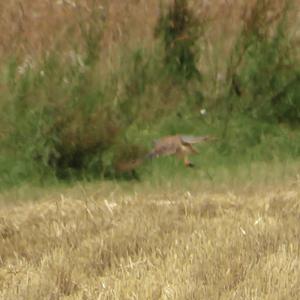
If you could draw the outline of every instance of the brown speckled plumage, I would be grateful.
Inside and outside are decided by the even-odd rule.
[[[183,159],[186,166],[192,166],[191,162],[189,161],[188,156],[192,154],[196,154],[199,152],[191,145],[201,143],[208,141],[214,140],[216,138],[209,136],[197,136],[177,135],[172,136],[168,136],[155,140],[153,150],[146,156],[150,158],[160,157],[158,156],[176,155],[178,158]]]

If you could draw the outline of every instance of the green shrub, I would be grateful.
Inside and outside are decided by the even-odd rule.
[[[250,113],[255,119],[267,119],[272,122],[283,121],[290,123],[299,122],[300,111],[299,92],[299,75],[300,65],[288,35],[288,14],[290,10],[291,1],[287,0],[282,3],[281,10],[275,11],[272,10],[272,1],[268,0],[256,1],[250,12],[249,16],[245,20],[234,50],[232,60],[229,66],[229,70],[231,85],[231,90],[230,97],[234,99],[230,106],[235,105],[235,110],[238,110]],[[269,16],[271,12],[272,17]]]
[[[188,80],[194,78],[200,79],[201,78],[199,70],[197,68],[197,63],[199,58],[200,52],[198,41],[201,34],[202,24],[191,8],[188,5],[188,1],[184,0],[175,0],[168,8],[166,12],[163,9],[158,22],[156,30],[156,35],[162,37],[165,51],[165,64],[169,70],[170,73],[176,78]]]

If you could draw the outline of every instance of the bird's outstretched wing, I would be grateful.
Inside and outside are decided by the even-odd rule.
[[[189,148],[192,153],[199,153],[190,145],[194,144],[214,140],[215,138],[211,136],[197,136],[179,135],[175,135],[173,136],[169,136],[161,138],[155,141],[154,142],[154,146],[151,152],[147,154],[146,158],[155,158],[155,157],[171,155],[176,154],[183,152],[182,146],[185,146]]]
[[[180,135],[181,142],[184,144],[192,144],[201,143],[203,142],[215,140],[215,137],[211,136],[194,136]]]
[[[168,144],[164,145],[160,145],[154,148],[147,156],[147,157],[152,158],[160,156],[163,156],[172,155],[176,153],[176,147],[173,147],[175,146],[171,144]]]

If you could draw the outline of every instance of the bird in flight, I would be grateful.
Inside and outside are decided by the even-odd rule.
[[[169,136],[163,137],[155,141],[154,142],[154,146],[151,152],[147,154],[146,158],[155,158],[161,156],[176,155],[179,159],[183,159],[184,165],[187,167],[192,167],[194,166],[189,159],[189,155],[194,154],[199,154],[198,150],[193,147],[193,145],[215,140],[217,138],[210,136],[199,136],[177,135]]]
[[[157,158],[161,156],[169,156],[174,155],[183,160],[185,167],[192,167],[195,165],[189,160],[189,156],[193,154],[199,154],[198,150],[193,147],[193,145],[216,140],[216,138],[212,136],[199,136],[177,135],[171,136],[166,136],[154,141],[154,144],[153,148],[145,157],[131,160],[126,162],[122,162],[118,164],[117,169],[122,172],[130,172],[135,169],[145,161],[145,160],[150,159]]]

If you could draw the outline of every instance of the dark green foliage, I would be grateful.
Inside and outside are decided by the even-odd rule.
[[[244,20],[244,25],[241,31],[234,50],[228,71],[228,77],[230,84],[229,97],[234,100],[230,100],[230,112],[233,109],[250,113],[253,118],[266,119],[272,122],[278,121],[292,124],[300,122],[299,89],[299,65],[295,63],[295,50],[289,40],[288,33],[288,14],[290,1],[283,1],[282,10],[277,13],[272,12],[272,0],[259,1],[251,8],[251,12],[247,19]],[[267,18],[270,11],[275,15],[271,18]]]
[[[11,67],[9,79],[13,83],[8,96],[10,101],[5,108],[5,113],[9,113],[10,118],[7,122],[11,130],[2,143],[6,145],[7,151],[13,153],[17,158],[17,169],[27,169],[27,162],[33,172],[43,177],[43,174],[52,174],[61,179],[105,176],[110,177],[115,176],[124,177],[117,169],[117,164],[132,159],[140,157],[144,152],[142,144],[137,147],[133,137],[139,129],[133,124],[151,122],[155,114],[156,105],[149,97],[142,103],[143,96],[150,86],[150,93],[153,86],[163,78],[163,73],[159,76],[155,75],[160,63],[146,54],[141,49],[128,56],[124,69],[124,78],[122,70],[112,74],[110,80],[102,82],[98,72],[98,66],[99,62],[95,61],[91,66],[84,65],[85,56],[78,56],[75,64],[68,61],[63,62],[59,56],[54,53],[44,58],[41,63],[33,68],[28,68],[24,74],[18,74],[16,68]],[[122,91],[116,98],[114,86],[114,80],[117,87],[122,86]],[[131,178],[132,174],[123,174],[127,178]]]
[[[193,12],[191,8],[188,7],[188,2],[185,0],[175,0],[168,8],[167,12],[161,14],[156,30],[156,35],[161,36],[164,44],[165,54],[165,63],[168,68],[170,73],[175,77],[188,80],[194,78],[201,79],[200,73],[197,68],[197,64],[200,54],[200,50],[197,43],[200,37],[201,23]]]

